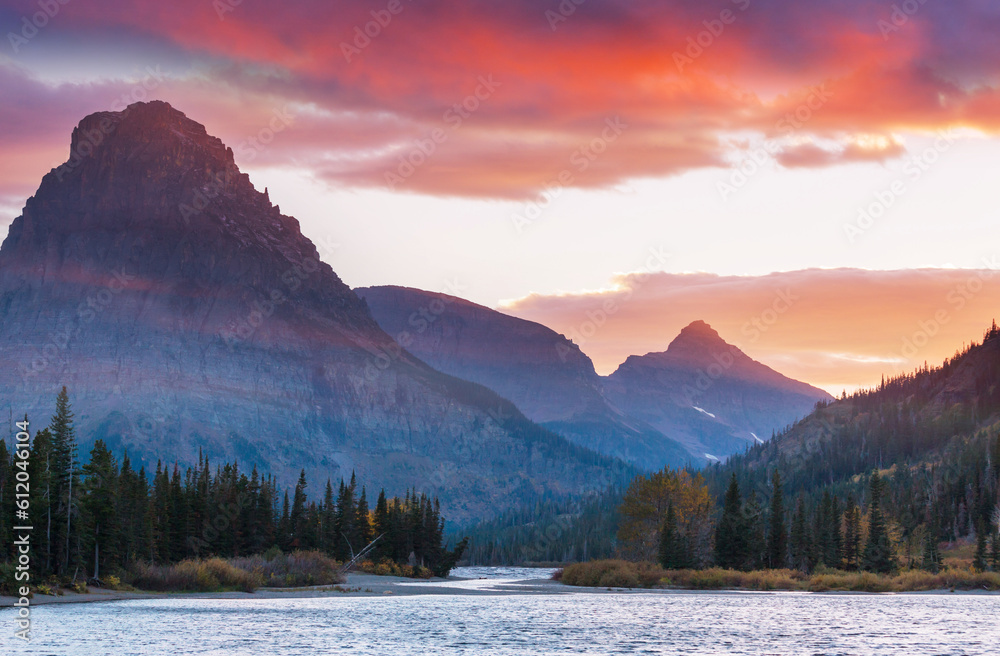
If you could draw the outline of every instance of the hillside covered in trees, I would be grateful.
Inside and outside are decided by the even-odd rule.
[[[371,561],[407,564],[428,569],[438,575],[446,575],[463,552],[465,541],[452,551],[443,546],[444,523],[437,500],[412,492],[401,498],[388,498],[383,490],[372,505],[365,487],[353,475],[349,482],[326,483],[318,499],[307,496],[308,483],[303,471],[292,493],[280,489],[272,476],[242,471],[235,462],[214,466],[200,455],[198,466],[183,470],[158,463],[154,472],[134,468],[126,452],[120,461],[98,440],[85,461],[79,461],[70,402],[65,387],[56,401],[56,412],[49,426],[33,434],[27,459],[18,457],[0,440],[0,515],[11,518],[19,507],[16,488],[19,471],[28,474],[27,520],[18,523],[32,525],[32,580],[52,575],[87,580],[125,571],[134,563],[165,564],[197,558],[246,556],[271,551],[316,550],[345,563],[378,537],[368,557]],[[15,556],[11,521],[0,523],[0,563],[11,565]]]
[[[472,532],[493,539],[487,550],[497,558],[516,562],[532,550],[510,548],[536,541],[549,525],[557,524],[562,542],[543,553],[566,562],[581,560],[582,539],[604,547],[589,558],[616,555],[632,561],[660,562],[666,569],[719,567],[743,570],[786,568],[808,573],[820,568],[889,572],[908,568],[941,569],[941,545],[967,548],[969,566],[980,571],[1000,568],[1000,331],[995,324],[985,333],[983,343],[973,344],[937,368],[930,367],[883,381],[878,387],[818,405],[814,412],[767,442],[701,471],[665,471],[637,477],[625,492],[610,492],[590,501],[588,507],[603,509],[599,519],[579,508],[563,507],[562,514],[543,507],[505,515],[508,526],[483,525]],[[603,540],[589,531],[596,527],[604,531]]]

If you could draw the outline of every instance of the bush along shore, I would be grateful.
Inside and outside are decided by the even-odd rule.
[[[750,590],[759,591],[776,590],[826,592],[906,592],[948,590],[977,590],[1000,591],[1000,572],[979,572],[967,569],[949,568],[936,573],[920,570],[909,570],[891,574],[882,574],[871,572],[852,572],[818,567],[812,574],[790,569],[775,569],[743,572],[718,568],[667,570],[654,563],[619,560],[602,560],[570,565],[554,574],[553,578],[567,585],[605,588],[709,590]]]

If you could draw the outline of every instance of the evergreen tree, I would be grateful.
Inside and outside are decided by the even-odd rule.
[[[62,387],[56,399],[56,414],[52,417],[49,429],[52,437],[51,457],[50,462],[52,482],[51,487],[53,495],[50,501],[54,508],[51,535],[52,542],[51,546],[55,559],[56,572],[68,574],[71,567],[77,565],[79,553],[74,550],[73,520],[77,510],[77,499],[74,494],[79,494],[77,448],[73,414],[66,387]]]
[[[353,472],[351,485],[346,485],[341,479],[337,502],[337,512],[335,518],[335,528],[334,557],[338,560],[344,562],[349,561],[353,556],[356,550],[364,547],[356,547],[355,543],[357,542],[355,531],[357,513],[354,498],[354,494],[356,482]]]
[[[870,496],[869,515],[869,533],[862,557],[861,567],[865,570],[880,573],[890,573],[897,568],[894,552],[881,506],[884,490],[884,485],[878,471],[874,470],[869,483]]]
[[[684,569],[690,567],[691,563],[688,546],[684,538],[679,531],[675,509],[671,500],[668,504],[666,516],[661,530],[658,553],[661,566],[665,569],[670,570]]]
[[[991,533],[990,566],[992,571],[996,572],[1000,572],[1000,532],[994,531]]]
[[[306,493],[307,483],[305,471],[306,470],[302,469],[295,488],[292,506],[289,519],[289,526],[292,536],[291,546],[296,547],[308,547],[301,543],[307,531],[307,523],[306,508],[307,498]]]
[[[786,566],[788,555],[788,544],[781,478],[779,471],[775,470],[772,479],[772,495],[770,509],[767,555],[767,563],[769,568],[782,568]]]
[[[744,509],[744,524],[745,528],[747,557],[744,566],[745,570],[753,571],[763,568],[766,563],[767,540],[766,535],[766,525],[763,508],[755,492],[751,492]]]
[[[356,508],[356,530],[359,544],[358,549],[364,549],[374,538],[374,532],[367,499],[366,491],[363,486]],[[438,539],[435,544],[439,544],[443,530],[438,532]]]
[[[928,526],[925,534],[924,545],[921,563],[921,569],[935,573],[940,571],[942,561],[939,546],[939,537],[935,528]]]
[[[92,556],[92,578],[100,579],[102,570],[106,571],[109,565],[117,561],[117,554],[122,501],[118,483],[118,466],[116,460],[102,440],[97,440],[90,454],[90,460],[83,468],[84,479],[81,488],[81,507],[86,536],[84,542]]]
[[[861,526],[860,509],[852,496],[848,499],[844,515],[844,529],[843,554],[844,568],[850,571],[855,571],[860,567],[861,545]]]
[[[809,531],[804,500],[800,497],[792,520],[790,549],[791,555],[792,567],[803,572],[809,572],[812,568],[812,542]]]
[[[818,565],[820,563],[832,567],[837,567],[840,563],[840,520],[837,501],[826,489],[816,513],[814,530],[815,546],[814,562]]]
[[[978,524],[976,532],[976,548],[973,560],[972,567],[976,572],[984,572],[988,569],[987,560],[987,531],[984,523],[981,520]]]
[[[0,521],[0,560],[5,561],[13,557],[13,539],[11,525],[7,518],[15,517],[15,473],[13,452],[9,452],[5,439],[0,439],[0,517],[5,519]]]
[[[53,572],[55,554],[53,550],[52,536],[53,524],[53,507],[51,501],[53,493],[50,467],[52,458],[51,432],[47,428],[39,431],[33,438],[28,465],[30,487],[29,494],[31,512],[30,517],[36,527],[39,538],[37,543],[33,567],[38,578],[44,573]]]
[[[382,536],[374,549],[373,557],[376,561],[380,561],[384,559],[391,559],[393,555],[392,546],[394,542],[394,538],[391,534],[389,508],[384,489],[380,491],[377,501],[373,519],[373,529],[376,536]]]
[[[336,527],[336,508],[331,481],[328,479],[326,485],[322,510],[321,513],[321,548],[327,555],[334,556],[337,538]]]
[[[743,511],[743,502],[736,477],[734,472],[725,497],[721,516],[716,528],[715,539],[715,564],[726,569],[742,569],[747,561],[747,537]]]
[[[287,552],[292,548],[293,539],[290,515],[290,503],[287,489],[284,494],[281,517],[279,521],[277,530],[278,534],[277,543],[280,549]]]

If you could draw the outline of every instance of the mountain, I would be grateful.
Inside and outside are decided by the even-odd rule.
[[[831,396],[822,390],[789,378],[750,358],[736,347],[725,342],[716,331],[703,321],[695,321],[683,329],[665,351],[630,357],[608,377],[605,388],[607,397],[625,413],[652,426],[683,445],[694,455],[710,460],[742,451],[748,446],[768,439],[772,434],[809,413],[817,402],[831,400]]]
[[[643,422],[627,416],[608,402],[603,393],[604,382],[596,372],[592,361],[571,341],[543,325],[510,316],[454,296],[396,286],[357,288],[356,293],[366,301],[379,325],[415,355],[442,372],[486,386],[511,401],[530,419],[590,449],[627,460],[644,468],[660,468],[665,465],[681,466],[690,460],[690,454],[678,444]]]
[[[382,286],[354,290],[366,301],[379,325],[406,345],[407,349],[440,371],[484,385],[514,402],[529,418],[590,449],[625,459],[647,470],[705,461],[707,453],[720,459],[764,438],[808,413],[818,401],[831,399],[826,392],[786,377],[753,360],[726,342],[708,325],[698,320],[685,328],[664,352],[631,357],[606,379],[597,374],[591,360],[569,339],[538,323],[516,318],[454,296],[402,287]]]
[[[511,403],[483,387],[438,372],[403,349],[378,326],[365,305],[335,274],[293,218],[285,215],[237,169],[231,149],[165,102],[150,102],[85,117],[73,132],[69,161],[46,175],[0,247],[0,401],[7,401],[14,416],[29,413],[37,430],[49,418],[59,386],[69,387],[83,448],[100,437],[115,451],[126,449],[150,471],[157,461],[197,464],[199,449],[213,459],[237,459],[246,471],[253,463],[290,484],[304,466],[313,486],[356,470],[361,479],[399,494],[412,487],[441,497],[445,514],[454,522],[492,515],[515,503],[600,489],[628,474],[627,466],[579,447],[527,420]]]
[[[1000,433],[1000,332],[995,325],[986,332],[982,344],[975,343],[937,368],[925,368],[886,380],[875,389],[859,391],[843,399],[819,405],[816,410],[767,443],[731,459],[722,467],[710,469],[716,490],[722,489],[734,471],[745,488],[767,489],[769,474],[780,467],[786,490],[792,493],[813,491],[824,486],[855,480],[875,469],[886,469],[898,464],[908,464],[903,470],[926,465],[931,469],[955,468],[953,481],[964,490],[966,476],[978,477],[974,458],[987,458],[987,442]]]

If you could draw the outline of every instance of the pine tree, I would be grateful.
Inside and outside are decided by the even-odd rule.
[[[38,537],[33,567],[37,576],[53,572],[55,555],[53,551],[52,534],[53,522],[52,491],[52,478],[50,470],[52,455],[50,431],[46,428],[37,432],[32,441],[30,456],[28,460],[30,512],[30,517],[35,526]]]
[[[292,506],[290,513],[289,522],[291,532],[293,537],[291,543],[292,547],[306,548],[309,546],[304,543],[307,532],[307,523],[306,508],[307,498],[305,490],[308,484],[306,478],[305,470],[302,469],[295,488]]]
[[[292,548],[293,539],[290,515],[290,503],[287,488],[283,500],[281,517],[278,524],[277,531],[278,535],[277,540],[277,544],[281,550],[287,552]]]
[[[678,529],[676,513],[672,501],[668,505],[665,519],[661,529],[658,553],[661,566],[665,569],[670,570],[684,569],[690,567],[691,563],[686,541]]]
[[[840,521],[837,500],[826,490],[815,515],[815,524],[813,532],[815,540],[815,548],[814,561],[817,565],[821,563],[830,567],[837,567],[840,562]]]
[[[102,440],[97,440],[90,454],[90,460],[83,468],[84,479],[81,488],[81,496],[82,524],[86,530],[85,544],[89,546],[88,550],[93,554],[93,578],[100,579],[102,568],[106,570],[108,565],[116,563],[119,535],[121,499],[118,481],[118,466],[116,460]]]
[[[987,562],[987,531],[985,523],[981,521],[978,524],[976,532],[976,549],[973,560],[972,569],[978,572],[984,572],[988,569]]]
[[[770,507],[770,513],[768,537],[767,560],[768,568],[782,568],[786,566],[788,555],[788,542],[783,499],[781,478],[779,473],[776,469],[772,478],[772,495]]]
[[[743,503],[735,473],[731,477],[730,484],[724,499],[722,514],[716,528],[715,543],[715,562],[719,567],[727,569],[742,569],[747,561],[747,538],[743,512]]]
[[[363,486],[356,508],[356,531],[359,543],[358,550],[362,549],[368,545],[374,538],[374,531],[367,501],[366,489]],[[439,534],[437,544],[440,544],[440,540],[441,536]]]
[[[809,531],[804,500],[800,498],[793,516],[791,531],[790,551],[791,553],[792,567],[803,572],[809,572],[812,568],[812,541]]]
[[[853,496],[848,499],[844,515],[844,529],[843,554],[844,568],[850,571],[855,571],[860,567],[861,545],[861,531],[860,510]]]
[[[374,514],[374,524],[373,528],[376,536],[383,536],[376,545],[373,557],[376,561],[393,558],[392,547],[394,540],[391,531],[389,509],[384,489],[379,493]]]
[[[55,555],[55,564],[58,572],[69,574],[71,565],[76,565],[79,554],[74,551],[73,517],[77,510],[74,489],[78,495],[77,447],[75,431],[73,423],[74,417],[66,387],[62,387],[56,401],[56,414],[52,417],[49,429],[52,437],[52,447],[51,464],[53,497],[50,501],[54,506],[52,534],[52,548]]]
[[[992,571],[996,572],[1000,572],[1000,532],[995,531],[991,532],[990,566]]]
[[[333,556],[336,543],[336,508],[331,481],[328,479],[326,485],[322,510],[321,513],[321,537],[320,535],[321,549],[328,555]]]
[[[897,568],[894,551],[881,507],[881,503],[884,492],[883,482],[877,470],[872,473],[869,485],[870,493],[869,520],[869,533],[862,557],[861,569],[878,573],[889,573]]]
[[[755,492],[751,493],[744,507],[744,522],[746,538],[747,557],[743,569],[751,571],[760,569],[765,566],[767,546],[766,525],[763,508]]]
[[[13,545],[11,523],[5,519],[14,517],[15,507],[15,475],[13,452],[8,450],[5,438],[0,440],[0,516],[6,520],[0,520],[0,548],[0,562],[5,562],[15,555],[9,550]]]

